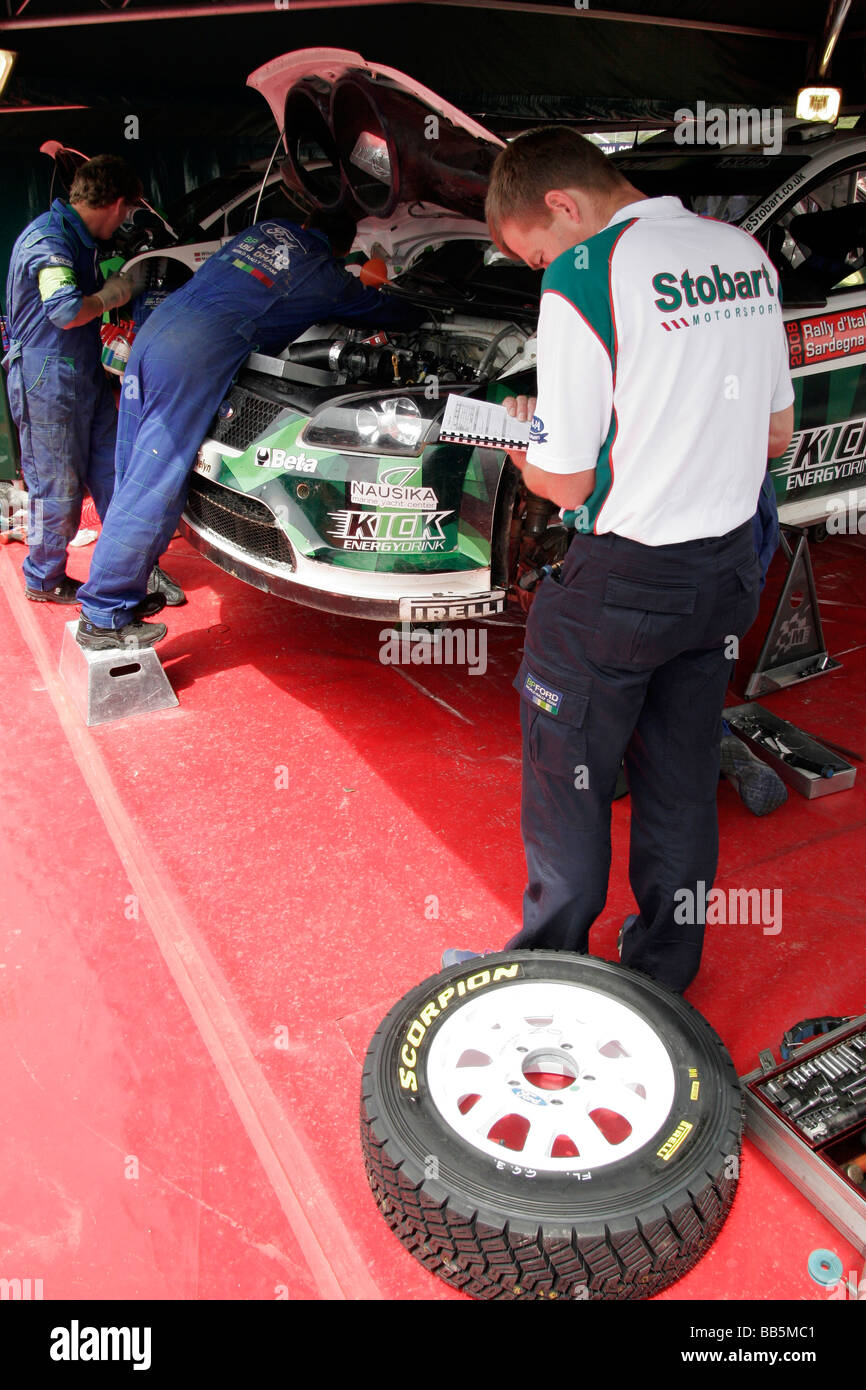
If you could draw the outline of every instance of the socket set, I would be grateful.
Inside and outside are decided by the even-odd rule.
[[[866,1123],[866,1033],[839,1043],[809,1060],[801,1062],[789,1069],[783,1077],[764,1082],[758,1089],[807,1140],[814,1144],[830,1138],[860,1121]]]
[[[733,731],[752,751],[776,770],[781,778],[807,798],[811,799],[851,788],[856,779],[856,768],[838,751],[832,750],[790,722],[780,718],[755,701],[725,709],[723,715]]]
[[[771,1050],[760,1053],[761,1069],[741,1078],[745,1095],[746,1132],[759,1149],[861,1252],[866,1252],[866,1015],[862,1015],[799,1047],[787,1062],[777,1063]]]

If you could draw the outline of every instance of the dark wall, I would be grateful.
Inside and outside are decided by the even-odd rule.
[[[137,165],[152,200],[162,203],[244,160],[269,154],[276,134],[265,102],[244,85],[249,72],[283,52],[310,46],[342,47],[405,70],[468,111],[488,117],[590,119],[660,114],[694,102],[789,106],[804,76],[807,48],[804,42],[743,38],[700,31],[583,20],[567,5],[562,17],[471,8],[399,4],[298,11],[291,8],[267,14],[7,32],[0,22],[0,42],[20,54],[7,102],[81,103],[90,109],[0,115],[0,270],[4,275],[10,245],[23,226],[47,205],[51,165],[37,150],[48,137],[90,153],[120,152]],[[787,13],[791,29],[819,29],[823,5],[794,0],[782,7],[774,1],[746,7],[750,24],[772,25]],[[862,98],[862,40],[842,49],[849,103]],[[705,0],[709,18],[733,18],[730,8]],[[124,138],[129,115],[139,121],[139,139]],[[657,7],[667,14],[690,8],[659,1]]]
[[[224,127],[212,119],[202,124],[200,116],[185,106],[143,109],[139,121],[139,139],[124,139],[124,122],[128,113],[119,107],[94,113],[58,112],[14,118],[21,137],[1,148],[2,194],[0,201],[0,287],[5,305],[5,281],[11,247],[23,228],[50,205],[53,160],[38,151],[43,140],[56,139],[90,156],[100,153],[118,153],[135,166],[143,182],[147,199],[157,206],[165,206],[187,190],[200,185],[237,164],[270,155],[277,135],[266,107],[254,98],[255,114],[237,104],[223,107]]]
[[[677,104],[697,96],[755,100],[760,104],[792,99],[803,74],[807,48],[802,35],[820,31],[824,0],[807,0],[804,21],[804,0],[789,0],[782,20],[779,4],[750,4],[746,23],[779,27],[801,35],[801,41],[752,38],[695,29],[662,28],[581,18],[567,2],[561,16],[444,5],[399,4],[279,11],[273,13],[7,33],[2,42],[21,53],[17,77],[31,97],[65,94],[70,101],[87,94],[136,108],[156,95],[209,102],[218,111],[220,98],[241,91],[248,71],[289,50],[319,45],[354,49],[372,60],[402,68],[461,106],[490,101],[506,107],[524,99],[569,98],[575,115],[584,101],[660,100]],[[731,20],[731,4],[707,0],[707,16],[716,21]],[[665,0],[659,8],[675,15],[691,7]],[[639,0],[632,0],[625,8],[639,11]]]

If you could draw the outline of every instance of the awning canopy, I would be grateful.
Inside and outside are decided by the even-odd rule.
[[[343,3],[339,0],[292,0],[284,9],[267,0],[204,4],[202,0],[157,4],[142,0],[106,0],[105,6],[59,0],[3,0],[9,17],[0,18],[0,43],[21,55],[6,100],[40,105],[73,104],[154,112],[163,103],[242,121],[241,111],[258,112],[257,98],[243,90],[247,73],[284,51],[320,45],[357,49],[382,63],[403,69],[469,112],[519,120],[546,117],[591,121],[655,117],[696,100],[790,107],[800,86],[819,60],[827,12],[824,0],[728,0],[724,7],[711,0],[595,0],[585,10],[571,0],[430,0],[423,3]],[[863,59],[866,23],[865,0],[839,1],[846,15],[830,72],[848,108],[866,105]],[[0,139],[5,144],[17,118],[4,114]]]

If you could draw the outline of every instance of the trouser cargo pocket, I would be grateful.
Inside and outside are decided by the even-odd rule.
[[[525,658],[513,684],[521,696],[521,719],[526,750],[531,761],[538,770],[554,775],[575,777],[576,767],[585,763],[587,744],[586,724],[591,692],[591,680],[561,672],[549,664]]]

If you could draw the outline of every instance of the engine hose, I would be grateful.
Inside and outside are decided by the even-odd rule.
[[[337,373],[345,373],[351,381],[369,381],[381,385],[391,384],[397,377],[395,365],[396,356],[392,348],[342,340],[311,340],[290,345],[287,354],[290,361],[321,368]]]
[[[346,345],[344,340],[333,341],[328,339],[304,341],[290,345],[287,351],[287,356],[290,361],[300,364],[328,368],[330,354],[333,348],[341,349]]]
[[[513,331],[520,334],[520,330],[516,324],[510,322],[496,334],[485,351],[478,367],[477,374],[479,378],[483,378],[489,365],[493,358],[500,342]]]

